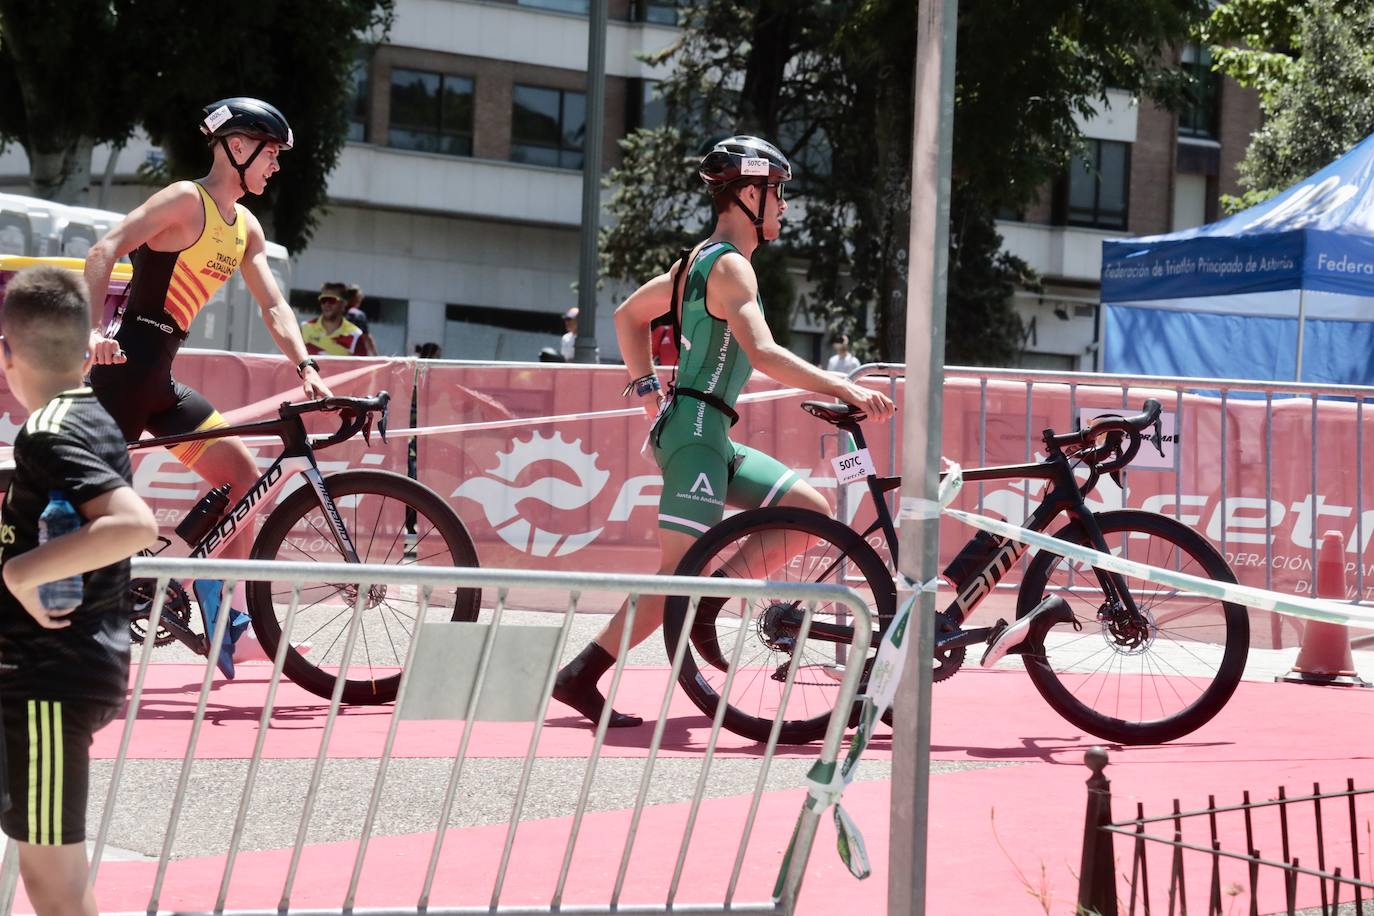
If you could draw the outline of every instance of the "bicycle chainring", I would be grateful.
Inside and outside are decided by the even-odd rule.
[[[141,578],[131,581],[130,588],[132,610],[129,624],[131,640],[134,644],[142,644],[147,636],[148,624],[155,596],[156,580]],[[185,589],[177,581],[169,581],[166,587],[166,596],[162,612],[163,617],[172,617],[186,629],[190,629],[191,605]],[[177,639],[165,626],[159,625],[154,640],[155,646],[165,646]]]
[[[964,663],[967,652],[966,647],[961,646],[942,650],[938,649],[934,652],[932,671],[932,682],[938,682],[948,679],[958,672]],[[956,632],[960,629],[958,620],[952,613],[941,611],[936,613],[935,630],[937,643],[941,636]]]

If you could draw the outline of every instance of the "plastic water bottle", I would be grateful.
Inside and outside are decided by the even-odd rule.
[[[39,540],[40,544],[78,529],[82,522],[81,516],[61,491],[51,491],[49,501],[39,520]],[[75,608],[83,602],[83,577],[79,574],[38,586],[40,604],[48,610],[59,610]]]

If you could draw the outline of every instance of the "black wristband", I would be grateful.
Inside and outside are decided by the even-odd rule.
[[[645,396],[652,392],[661,390],[661,384],[657,376],[652,372],[629,382],[621,393],[627,398],[632,392],[639,397]]]
[[[298,376],[303,378],[304,372],[307,367],[315,369],[318,373],[319,367],[318,362],[312,357],[308,357],[297,364]]]

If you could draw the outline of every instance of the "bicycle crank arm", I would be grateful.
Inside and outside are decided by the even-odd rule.
[[[208,642],[199,634],[191,630],[182,624],[171,615],[163,615],[159,622],[159,627],[164,628],[177,640],[200,656],[208,656]]]

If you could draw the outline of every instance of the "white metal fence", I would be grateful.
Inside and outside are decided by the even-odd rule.
[[[546,914],[552,912],[639,914],[792,913],[821,813],[801,804],[806,795],[799,783],[795,845],[787,856],[778,853],[788,838],[770,835],[762,842],[776,858],[777,878],[754,900],[740,899],[741,876],[751,843],[777,745],[778,724],[759,755],[752,788],[732,856],[719,856],[728,838],[715,834],[704,841],[719,857],[720,887],[683,886],[684,869],[721,735],[723,703],[711,726],[671,871],[656,865],[668,878],[660,900],[626,900],[633,853],[660,756],[668,710],[688,640],[681,640],[669,674],[631,808],[611,894],[602,902],[572,904],[564,899],[579,882],[573,859],[580,838],[602,844],[619,838],[581,836],[607,733],[606,716],[598,724],[559,861],[542,863],[545,870],[557,868],[556,888],[545,904],[502,903],[511,888],[529,879],[511,869],[516,835],[540,789],[531,780],[555,676],[582,592],[614,590],[630,596],[631,615],[641,595],[689,595],[692,615],[702,596],[797,601],[806,607],[799,638],[804,639],[818,604],[842,606],[857,623],[853,649],[861,659],[868,652],[871,631],[870,610],[853,591],[836,585],[785,586],[749,580],[699,579],[496,570],[141,558],[134,560],[134,576],[157,578],[159,594],[147,632],[155,632],[167,580],[212,579],[290,583],[291,599],[282,630],[292,633],[303,583],[329,581],[363,585],[403,583],[418,590],[419,607],[396,703],[389,709],[386,733],[350,866],[330,872],[338,893],[333,903],[309,900],[310,911],[345,913],[355,909],[400,726],[407,719],[462,721],[458,750],[434,753],[451,759],[440,809],[411,811],[415,821],[433,824],[428,862],[419,886],[397,886],[379,912]],[[359,587],[339,665],[339,682],[329,703],[314,763],[296,809],[277,813],[300,818],[276,908],[236,907],[230,885],[242,853],[253,794],[264,787],[264,745],[271,730],[286,653],[284,638],[272,668],[236,811],[213,811],[229,827],[222,851],[202,867],[203,899],[173,901],[178,912],[199,913],[303,911],[292,902],[297,888],[321,859],[312,856],[311,821],[331,804],[322,779],[339,715],[343,679],[364,629],[369,590]],[[486,905],[448,905],[434,894],[443,851],[459,812],[474,797],[458,792],[465,773],[484,766],[469,754],[475,723],[493,720],[532,723],[518,778],[512,785],[503,846]],[[92,876],[98,900],[111,823],[126,808],[152,817],[152,800],[171,792],[170,812],[142,910],[151,914],[168,908],[164,893],[179,829],[187,825],[188,789],[215,683],[215,666],[207,660],[175,784],[126,780],[155,645],[150,639],[141,647],[129,705],[98,824],[93,820]],[[559,626],[545,627],[513,624],[506,598],[511,589],[555,590],[569,595]],[[482,588],[489,599],[477,623],[452,623],[425,611],[432,588]],[[837,684],[835,708],[849,709],[860,687],[863,666],[851,665]],[[835,761],[848,717],[836,714],[817,755],[821,762]],[[0,878],[8,915],[17,873],[12,847]],[[615,702],[629,653],[621,651],[610,685],[607,709]],[[214,659],[229,615],[220,614],[210,641]],[[797,653],[787,671],[779,718],[797,672]],[[740,644],[752,634],[747,618],[737,634]],[[385,874],[394,861],[374,865]]]

